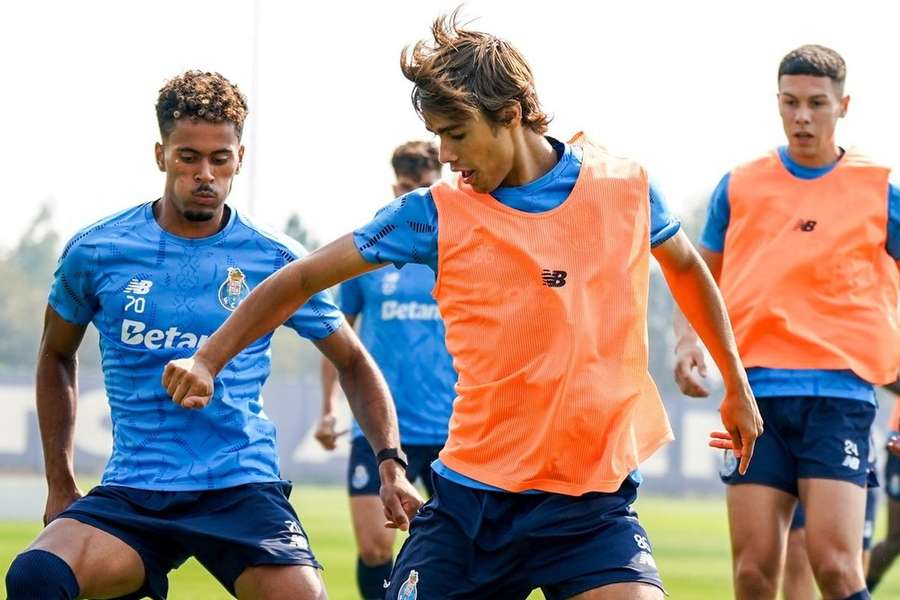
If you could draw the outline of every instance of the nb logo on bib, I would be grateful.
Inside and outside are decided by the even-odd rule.
[[[541,277],[545,286],[555,288],[564,286],[566,283],[567,271],[543,269],[542,272]]]

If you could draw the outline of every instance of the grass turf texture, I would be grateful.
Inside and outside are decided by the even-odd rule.
[[[730,567],[727,526],[723,500],[650,497],[639,500],[636,506],[642,523],[649,532],[655,556],[672,600],[715,600],[731,598]],[[341,600],[357,598],[354,572],[356,560],[347,500],[343,488],[297,486],[293,492],[292,500],[311,539],[313,550],[326,569],[324,574],[330,599]],[[191,559],[180,569],[170,574],[170,598],[177,600],[186,598],[208,600],[231,598],[198,563]],[[36,523],[1,522],[0,527],[0,571],[4,576],[13,557],[27,545],[41,527]],[[888,574],[874,595],[876,599],[900,598],[900,563]],[[879,514],[876,540],[884,533],[884,511]],[[5,597],[5,588],[0,580],[0,597]],[[538,591],[530,599],[544,598]]]

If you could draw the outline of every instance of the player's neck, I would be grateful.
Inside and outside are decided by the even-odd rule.
[[[788,144],[787,151],[788,155],[793,162],[801,167],[813,169],[826,167],[833,164],[840,158],[843,153],[842,149],[832,141],[813,154],[807,153],[802,153],[793,149]]]
[[[558,160],[556,152],[548,140],[542,135],[525,128],[520,128],[514,138],[514,157],[512,169],[502,183],[504,187],[520,186],[525,185],[539,178],[551,170],[556,164]]]
[[[225,225],[230,214],[230,209],[224,204],[218,209],[211,219],[207,221],[192,221],[185,218],[174,206],[171,202],[164,197],[153,204],[153,214],[159,226],[168,233],[178,237],[197,239],[211,236],[219,232]]]

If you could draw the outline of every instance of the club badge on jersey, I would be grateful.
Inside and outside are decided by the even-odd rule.
[[[248,296],[250,292],[244,273],[238,267],[228,267],[227,272],[227,277],[220,286],[218,290],[218,297],[221,305],[229,311],[233,312],[244,298]]]

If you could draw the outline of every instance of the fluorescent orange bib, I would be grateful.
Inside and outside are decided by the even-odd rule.
[[[896,263],[886,252],[888,169],[877,165],[855,151],[848,151],[831,172],[814,180],[802,180],[788,173],[775,151],[738,168],[731,174],[728,192],[731,215],[725,241],[721,285],[745,367],[792,369],[850,369],[870,383],[881,384],[895,380],[900,359],[900,329],[898,325],[898,273]]]
[[[583,138],[575,137],[585,152],[580,175],[568,199],[553,210],[534,215],[509,208],[489,195],[477,193],[458,179],[436,183],[431,189],[438,211],[439,274],[434,293],[446,326],[447,345],[459,377],[448,441],[440,455],[443,464],[464,475],[509,491],[537,490],[574,495],[595,491],[613,492],[636,466],[673,436],[656,388],[649,374],[646,319],[650,257],[648,180],[640,165],[612,156]]]

